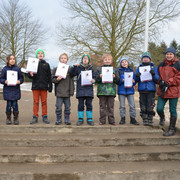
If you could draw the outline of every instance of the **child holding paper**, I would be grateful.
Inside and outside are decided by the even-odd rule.
[[[155,106],[155,99],[156,85],[155,85],[159,79],[159,75],[157,67],[151,62],[151,56],[149,52],[144,52],[141,58],[142,62],[136,70],[136,82],[138,82],[138,89],[140,96],[139,100],[141,112],[140,114],[143,120],[143,123],[146,127],[147,125],[152,126],[153,124],[153,116],[155,116],[154,108]]]
[[[83,54],[80,65],[79,64],[75,64],[72,69],[71,74],[73,76],[77,76],[76,96],[76,97],[78,100],[78,122],[75,124],[78,126],[82,125],[84,122],[84,104],[86,104],[86,108],[87,124],[93,126],[94,124],[92,116],[92,101],[94,97],[93,87],[93,83],[95,83],[95,75],[93,66],[90,63],[91,59],[89,54],[85,53],[87,54]],[[83,85],[82,82],[82,72],[85,71],[91,71],[92,77],[89,85]]]
[[[111,54],[104,54],[102,58],[103,58],[103,66],[99,67],[97,70],[96,78],[97,86],[97,95],[99,99],[100,111],[100,117],[99,122],[100,120],[100,125],[104,125],[106,122],[106,117],[108,114],[108,120],[109,124],[114,125],[116,125],[114,117],[114,99],[116,95],[116,83],[117,85],[119,81],[119,77],[117,69],[116,69],[111,65],[112,63],[112,58]],[[108,80],[106,81],[107,80],[102,77],[107,75],[105,73],[103,76],[102,71],[103,73],[105,68],[107,73],[112,70],[112,74],[110,75]]]
[[[136,112],[134,98],[134,93],[135,93],[133,85],[134,87],[135,85],[135,74],[133,70],[129,66],[128,58],[124,57],[122,57],[120,61],[120,67],[118,73],[119,71],[120,80],[118,84],[118,89],[117,91],[120,103],[120,112],[121,120],[119,124],[123,125],[124,123],[125,125],[126,116],[126,112],[125,99],[127,98],[129,106],[130,122],[130,123],[135,125],[139,125],[135,118],[136,116]],[[130,81],[126,83],[126,80],[127,82],[129,77]]]
[[[71,110],[70,96],[73,96],[74,94],[74,81],[72,77],[70,75],[70,71],[71,67],[69,65],[68,70],[68,71],[65,78],[64,78],[60,75],[56,75],[57,68],[56,67],[52,73],[52,81],[55,85],[56,106],[56,123],[54,124],[58,125],[62,124],[62,108],[63,102],[65,106],[64,113],[65,124],[67,125],[71,125],[70,118],[70,114],[71,114],[70,110]],[[65,53],[64,53],[60,55],[59,59],[60,63],[62,63],[67,64],[68,60],[68,55]]]
[[[13,56],[12,54],[8,56],[6,60],[7,65],[2,69],[1,78],[0,80],[1,84],[4,84],[3,89],[3,94],[4,100],[8,101],[7,102],[6,109],[6,114],[7,118],[6,123],[8,125],[12,124],[11,117],[11,113],[12,115],[11,109],[13,109],[14,120],[14,124],[17,125],[19,124],[18,116],[19,116],[18,102],[17,102],[21,97],[20,84],[22,84],[24,80],[23,75],[20,69],[16,64],[16,60],[14,54]],[[13,81],[10,83],[12,77],[11,77],[12,75],[16,77],[13,78]],[[11,76],[7,75],[9,71],[11,74],[12,72]]]
[[[45,57],[45,53],[44,50],[40,49],[37,49],[36,54],[36,58],[40,59],[39,60],[38,68],[37,73],[30,72],[28,75],[31,80],[32,78],[32,83],[33,101],[33,118],[30,124],[34,124],[38,122],[39,103],[39,99],[41,98],[42,114],[42,120],[45,124],[49,124],[50,122],[48,121],[47,114],[47,91],[52,92],[51,72],[51,70],[49,65],[43,58]]]

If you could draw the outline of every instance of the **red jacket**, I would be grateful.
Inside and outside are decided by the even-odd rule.
[[[164,98],[176,98],[180,97],[180,62],[176,57],[171,61],[165,60],[161,63],[160,64],[158,68],[160,78],[159,81],[162,80],[163,80],[169,84],[169,86],[167,90],[163,96],[161,97]],[[159,97],[162,93],[160,88],[158,88],[158,95]]]

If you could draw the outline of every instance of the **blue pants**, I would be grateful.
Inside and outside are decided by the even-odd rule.
[[[86,107],[86,111],[92,111],[92,99],[94,98],[90,97],[82,97],[78,98],[78,111],[84,111],[84,102],[85,100]]]
[[[70,101],[70,97],[57,97],[56,100],[56,114],[61,115],[62,113],[62,108],[63,102],[65,106],[64,110],[64,114],[69,115],[70,115],[71,108],[70,110],[71,105]]]
[[[6,112],[11,112],[11,108],[13,108],[13,112],[18,112],[18,105],[17,100],[12,101],[8,100],[7,101]]]

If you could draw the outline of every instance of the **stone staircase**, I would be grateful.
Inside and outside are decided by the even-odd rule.
[[[162,136],[162,131],[159,127],[132,126],[134,125],[113,126],[107,125],[101,126],[97,125],[93,127],[85,125],[80,127],[72,126],[34,125],[32,126],[28,125],[10,126],[2,125],[0,128],[0,180],[5,180],[9,179],[18,180],[114,180],[118,179],[127,180],[180,180],[180,134],[179,132],[174,136],[166,138]]]

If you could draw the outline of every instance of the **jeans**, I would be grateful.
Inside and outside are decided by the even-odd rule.
[[[11,106],[13,108],[13,112],[18,112],[18,105],[17,100],[12,101],[8,100],[7,101],[6,112],[11,112]]]
[[[130,117],[135,118],[136,116],[136,112],[134,99],[134,95],[119,95],[118,98],[119,96],[120,105],[120,109],[119,107],[120,111],[120,115],[121,117],[125,117],[126,116],[126,112],[125,99],[127,98],[129,106],[129,111]]]
[[[86,111],[92,111],[92,99],[94,98],[90,97],[82,97],[78,98],[78,111],[84,111],[84,102],[85,100],[86,107]]]
[[[71,105],[70,101],[70,97],[57,97],[56,100],[56,114],[61,115],[62,113],[62,106],[64,102],[65,107],[64,112],[64,114],[69,115],[70,115],[70,112],[71,108],[70,110]]]

